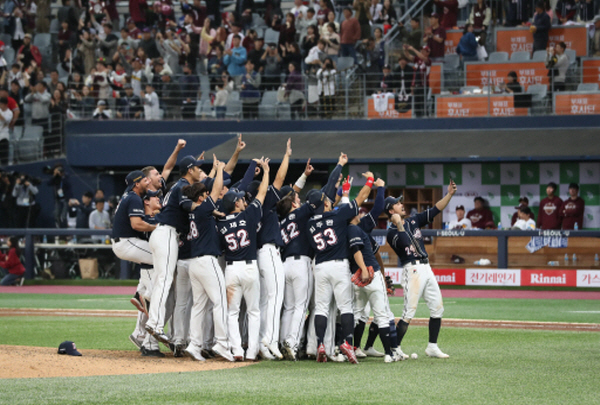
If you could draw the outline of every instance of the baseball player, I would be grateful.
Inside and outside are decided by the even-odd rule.
[[[269,180],[269,169],[268,160],[261,160],[260,165],[263,170],[263,177],[256,196],[248,206],[245,201],[245,193],[232,189],[226,193],[223,199],[223,212],[228,215],[217,223],[218,232],[225,251],[226,266],[225,271],[225,282],[229,306],[228,311],[228,318],[229,336],[235,361],[240,361],[244,360],[244,351],[242,347],[239,324],[239,315],[242,298],[246,301],[248,322],[248,345],[245,355],[247,360],[255,361],[259,351],[260,329],[260,286],[259,271],[257,263],[257,229],[263,215],[263,204],[266,198]]]
[[[327,362],[327,352],[323,343],[327,325],[327,317],[331,300],[335,297],[336,304],[341,314],[342,335],[345,341],[340,347],[340,351],[346,356],[351,363],[358,364],[352,344],[354,324],[353,305],[353,293],[348,259],[348,250],[347,237],[348,223],[358,214],[359,206],[368,196],[374,181],[372,172],[362,174],[368,179],[366,184],[361,190],[355,200],[342,206],[337,211],[332,211],[332,202],[320,191],[310,191],[324,201],[323,205],[308,222],[311,246],[315,252],[315,326],[317,338],[317,362]]]
[[[217,173],[209,196],[203,183],[198,183],[184,187],[183,192],[186,196],[199,205],[190,215],[190,232],[187,237],[191,240],[191,254],[192,258],[189,265],[189,273],[193,295],[193,305],[191,314],[190,329],[191,342],[184,351],[196,360],[204,360],[201,351],[204,341],[202,334],[205,307],[209,299],[213,304],[213,317],[216,344],[211,348],[216,354],[230,361],[234,361],[230,348],[228,337],[227,305],[225,283],[224,276],[217,259],[221,252],[219,238],[213,213],[217,207],[215,202],[220,195],[223,185],[223,171],[225,163],[217,161]]]
[[[198,205],[182,194],[181,189],[185,186],[200,181],[200,167],[203,162],[190,155],[182,158],[179,164],[180,172],[182,176],[170,190],[164,198],[162,211],[156,216],[157,226],[150,236],[150,247],[152,252],[155,276],[155,280],[149,312],[149,319],[145,327],[148,332],[158,340],[167,345],[171,344],[164,332],[164,326],[166,322],[166,303],[173,283],[178,257],[178,234],[186,235],[189,230],[188,213],[194,210]]]
[[[428,357],[446,358],[450,357],[441,351],[437,344],[444,309],[440,288],[429,264],[428,255],[424,245],[421,229],[432,221],[437,214],[444,210],[457,190],[456,184],[450,179],[447,195],[435,204],[435,206],[423,212],[408,217],[402,202],[402,197],[396,198],[390,196],[385,199],[385,211],[389,216],[392,223],[387,234],[387,241],[398,256],[403,268],[404,311],[402,317],[397,326],[399,349],[410,322],[416,312],[418,302],[422,295],[430,310],[429,331],[429,343],[425,352]]]
[[[174,150],[167,160],[163,167],[162,173],[159,173],[157,169],[153,166],[148,166],[143,168],[142,171],[146,177],[148,177],[150,181],[150,189],[157,191],[160,190],[163,192],[163,196],[167,194],[166,186],[166,182],[176,164],[179,153],[186,145],[186,141],[180,138]]]

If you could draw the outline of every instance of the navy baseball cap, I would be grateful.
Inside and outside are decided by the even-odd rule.
[[[286,185],[284,186],[282,186],[279,192],[282,199],[289,196],[293,196],[295,192],[295,191],[292,186]]]
[[[82,356],[82,354],[78,351],[74,342],[70,341],[63,341],[59,346],[58,350],[58,354],[65,354],[73,356]]]
[[[198,167],[202,165],[204,161],[202,160],[197,160],[194,156],[190,155],[188,155],[181,159],[179,163],[179,169],[181,173],[187,172],[187,170],[194,166]]]
[[[214,179],[209,177],[206,177],[202,182],[205,186],[208,192],[212,191],[212,190],[214,183]],[[224,177],[223,181],[223,185],[225,186],[229,186],[231,183],[231,178],[227,178],[226,180]]]
[[[144,199],[148,199],[154,197],[161,197],[162,195],[162,190],[155,191],[151,190],[147,190],[145,195],[144,198]]]
[[[402,194],[399,198],[395,198],[391,196],[387,197],[384,201],[384,209],[386,214],[388,214],[390,209],[396,204],[403,201],[403,197]]]
[[[138,170],[129,173],[126,177],[126,181],[127,189],[126,191],[131,191],[131,190],[135,185],[135,184],[139,182],[146,177],[142,171]]]
[[[253,200],[256,196],[261,183],[261,181],[255,180],[248,185],[246,191],[249,196],[249,201]]]
[[[235,208],[235,204],[239,199],[243,199],[245,197],[245,193],[236,189],[231,189],[224,195],[223,200],[223,205],[224,213],[227,214],[231,212]]]
[[[318,214],[323,212],[325,198],[327,198],[325,194],[322,191],[315,189],[308,191],[307,196],[307,201],[309,205],[311,205],[313,209],[315,214]]]

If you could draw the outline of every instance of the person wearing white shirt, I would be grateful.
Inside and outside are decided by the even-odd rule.
[[[96,208],[90,215],[88,220],[89,228],[92,229],[102,230],[111,228],[110,217],[108,212],[104,210],[105,203],[104,199],[97,199],[95,203],[96,204]],[[106,237],[102,235],[92,235],[91,238],[93,241],[101,243]]]
[[[9,148],[10,137],[9,132],[9,125],[13,117],[13,113],[8,107],[8,100],[5,96],[0,99],[0,164],[12,164],[12,162],[8,162],[9,156],[10,155]]]
[[[515,223],[511,229],[530,230],[536,230],[536,225],[535,221],[531,217],[531,213],[532,215],[531,209],[527,206],[522,206],[519,208],[518,215],[519,219]]]
[[[151,84],[146,84],[146,92],[141,92],[141,96],[143,101],[144,107],[144,114],[146,120],[160,120],[160,112],[159,99],[157,94]]]
[[[379,2],[379,0],[371,0],[370,12],[371,16],[371,22],[376,24],[382,22],[382,12],[383,6]]]
[[[471,221],[467,218],[465,218],[465,209],[463,205],[459,205],[455,208],[456,216],[456,220],[451,221],[449,225],[449,229],[461,229],[468,230],[472,229]]]
[[[322,65],[321,56],[324,52],[326,46],[326,42],[322,39],[318,41],[317,45],[310,49],[308,54],[305,59],[305,64],[310,65],[315,64]]]
[[[296,19],[299,15],[306,16],[308,8],[307,6],[303,5],[303,4],[302,0],[294,0],[294,4],[295,4],[290,11],[294,16]]]

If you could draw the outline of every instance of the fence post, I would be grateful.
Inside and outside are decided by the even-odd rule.
[[[508,268],[508,236],[504,235],[504,231],[499,231],[498,238],[498,253],[497,251],[498,256],[497,260],[499,269],[504,269]]]
[[[349,75],[346,70],[344,73],[345,77],[345,81],[344,79],[345,85],[345,118],[348,119],[349,117],[349,112],[348,114],[349,106]]]
[[[33,279],[34,277],[34,239],[32,233],[28,232],[25,236],[25,279]]]

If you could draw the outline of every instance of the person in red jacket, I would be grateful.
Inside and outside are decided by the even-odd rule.
[[[9,249],[8,254],[0,253],[0,272],[6,273],[0,282],[0,285],[5,286],[9,286],[14,285],[16,281],[22,277],[25,271],[24,267],[20,260],[20,254],[21,254],[17,237],[10,237],[7,243]]]
[[[481,197],[477,196],[474,200],[474,209],[469,211],[467,214],[467,218],[472,222],[472,228],[477,229],[496,229],[495,223],[493,218],[493,214],[490,209],[485,206],[485,200]]]
[[[562,218],[562,230],[571,230],[575,229],[575,224],[577,224],[578,229],[583,229],[583,222],[585,205],[585,201],[578,195],[579,191],[579,187],[577,183],[571,183],[569,186],[569,197],[562,204],[560,211],[560,215]]]
[[[17,53],[16,59],[21,63],[25,69],[29,67],[32,61],[36,62],[39,67],[42,63],[42,56],[38,47],[32,44],[32,38],[31,34],[25,34],[23,41],[23,45],[19,49]]]
[[[561,230],[561,220],[560,211],[562,204],[562,200],[557,196],[555,194],[557,186],[554,182],[550,182],[546,189],[547,197],[540,201],[537,223],[537,228],[547,230]]]
[[[457,26],[457,18],[459,5],[458,0],[434,0],[434,4],[438,7],[438,13],[442,13],[442,17],[440,22],[440,26],[446,30],[450,30]]]

